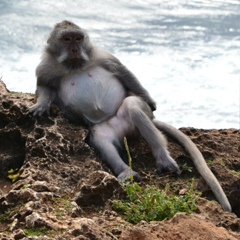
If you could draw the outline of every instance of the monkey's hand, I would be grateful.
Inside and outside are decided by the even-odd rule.
[[[30,107],[28,112],[33,114],[33,116],[41,116],[45,113],[49,114],[49,112],[50,106],[54,99],[56,94],[53,90],[48,87],[44,86],[38,86],[36,91],[37,97],[37,103],[31,107]]]
[[[36,103],[36,104],[29,108],[28,113],[30,113],[37,117],[37,116],[41,116],[45,113],[49,114],[50,104],[48,104]]]

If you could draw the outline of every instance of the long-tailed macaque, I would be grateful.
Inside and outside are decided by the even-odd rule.
[[[188,151],[197,169],[211,188],[224,210],[231,211],[231,207],[228,200],[219,183],[208,167],[202,155],[193,142],[185,135],[174,127],[155,119],[152,112],[156,109],[156,103],[150,96],[133,74],[116,58],[106,51],[97,47],[92,44],[86,31],[73,23],[68,21],[64,21],[55,25],[50,35],[41,61],[36,70],[37,82],[37,103],[29,109],[35,117],[49,111],[50,104],[54,103],[65,113],[67,117],[72,119],[76,122],[85,122],[89,129],[89,143],[99,151],[104,161],[109,165],[113,172],[118,178],[122,182],[128,179],[132,173],[136,180],[140,180],[140,175],[136,172],[131,170],[121,157],[121,152],[123,148],[123,140],[124,136],[128,137],[140,134],[146,141],[149,145],[155,158],[157,170],[159,174],[166,172],[173,172],[180,173],[179,167],[175,161],[170,155],[167,149],[167,143],[161,131],[174,138]]]

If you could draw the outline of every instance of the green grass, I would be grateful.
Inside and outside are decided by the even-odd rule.
[[[128,221],[135,224],[143,220],[148,222],[151,221],[159,221],[172,218],[176,213],[180,212],[184,212],[189,214],[197,210],[197,206],[196,202],[199,197],[199,193],[195,193],[194,188],[194,180],[191,185],[189,190],[183,195],[177,196],[169,193],[169,185],[166,186],[165,190],[160,190],[155,186],[147,186],[144,188],[136,183],[129,183],[123,186],[127,194],[127,199],[123,200],[112,200],[113,207],[116,211],[122,214],[123,218]]]
[[[36,228],[24,229],[24,233],[28,236],[30,237],[30,236],[34,237],[35,235],[35,237],[42,236],[47,234],[48,230],[47,228],[43,226],[43,227]]]
[[[7,210],[2,213],[0,213],[0,222],[6,222],[10,220],[10,216],[11,214],[14,210],[14,206],[12,203],[8,208]]]
[[[187,165],[187,163],[183,163],[185,164],[181,165],[181,169],[184,171],[189,172],[191,173],[193,169],[193,167]]]
[[[196,202],[200,195],[200,194],[194,191],[194,187],[195,183],[194,178],[188,191],[184,194],[177,196],[170,193],[169,188],[170,190],[169,184],[166,185],[165,190],[160,190],[157,186],[148,185],[143,188],[137,183],[133,182],[133,177],[129,179],[131,181],[122,186],[127,194],[127,198],[123,200],[112,200],[112,204],[114,209],[121,214],[125,220],[135,224],[143,220],[148,222],[151,221],[159,221],[172,218],[176,213],[180,212],[184,212],[190,214],[197,210],[197,206]],[[128,155],[129,165],[130,169],[132,169],[132,160],[128,145],[127,140],[124,136],[124,144]],[[192,171],[191,167],[184,165],[185,170],[190,172]]]

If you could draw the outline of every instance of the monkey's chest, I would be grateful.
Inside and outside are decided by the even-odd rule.
[[[66,107],[75,112],[76,113],[83,114],[90,122],[97,123],[101,122],[105,120],[109,117],[114,115],[118,109],[126,95],[126,91],[119,81],[109,72],[99,67],[89,69],[84,72],[70,76],[62,81],[61,85],[60,94],[59,96]]]

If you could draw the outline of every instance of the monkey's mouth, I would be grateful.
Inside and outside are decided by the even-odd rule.
[[[72,60],[77,60],[82,58],[80,54],[78,53],[71,53],[70,56],[67,57]]]
[[[67,59],[62,62],[62,64],[66,66],[68,68],[72,69],[82,67],[86,62],[86,60],[85,59],[80,57],[80,56],[76,57],[72,57]]]

